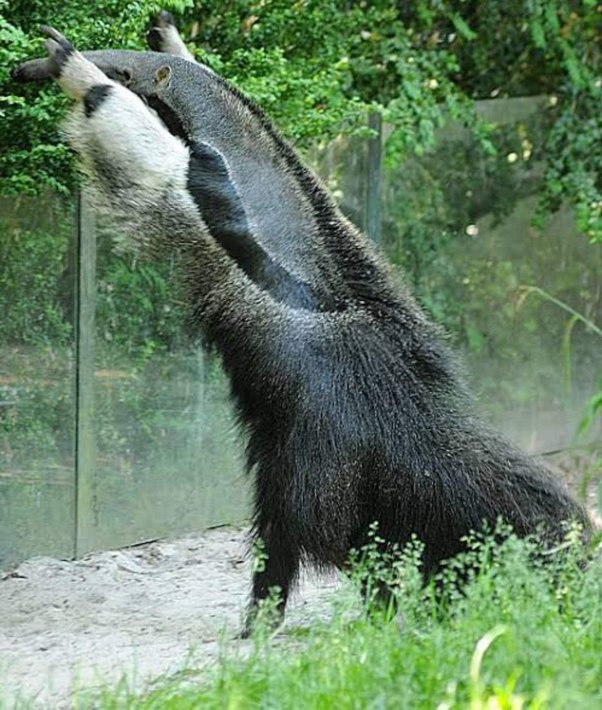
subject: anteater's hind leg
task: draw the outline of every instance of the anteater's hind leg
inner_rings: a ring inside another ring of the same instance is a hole
[[[267,520],[260,514],[255,531],[257,541],[261,543],[260,551],[257,556],[256,567],[253,576],[252,596],[244,630],[241,635],[245,639],[252,631],[254,623],[263,601],[274,596],[276,605],[276,619],[272,621],[276,626],[283,618],[290,590],[297,577],[299,568],[299,550],[290,537],[286,524],[271,519]]]

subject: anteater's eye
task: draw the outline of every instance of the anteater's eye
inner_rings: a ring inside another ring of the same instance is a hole
[[[125,68],[123,69],[115,69],[111,72],[107,73],[110,77],[124,86],[129,86],[132,80],[132,74],[130,70]]]

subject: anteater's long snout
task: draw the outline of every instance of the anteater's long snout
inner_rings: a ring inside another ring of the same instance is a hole
[[[141,52],[130,50],[98,50],[82,52],[83,56],[92,62],[110,78],[127,86],[135,79],[143,80],[153,76],[159,67],[167,64],[183,62],[183,59],[156,52]],[[21,82],[38,82],[56,77],[56,66],[50,58],[40,58],[26,61],[17,66],[11,73],[13,80]]]

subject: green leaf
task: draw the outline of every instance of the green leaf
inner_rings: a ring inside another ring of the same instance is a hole
[[[453,14],[451,18],[453,24],[458,33],[467,40],[471,41],[477,39],[477,34],[470,28],[466,22],[461,16],[457,14]]]
[[[469,347],[472,352],[479,353],[483,351],[485,339],[482,333],[478,329],[473,326],[469,324],[466,328],[466,334],[468,342]]]

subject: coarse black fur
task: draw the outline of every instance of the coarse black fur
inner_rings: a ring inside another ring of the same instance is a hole
[[[132,222],[134,238],[147,225],[181,253],[185,264],[193,332],[202,334],[220,351],[247,442],[247,467],[255,478],[253,534],[263,542],[267,557],[264,568],[254,574],[250,620],[271,589],[278,587],[282,612],[302,560],[323,567],[345,567],[351,549],[363,547],[375,522],[384,548],[406,544],[414,535],[424,543],[423,568],[425,579],[462,548],[467,533],[493,527],[502,518],[518,535],[539,534],[544,543],[557,541],[563,534],[562,522],[574,520],[588,528],[587,516],[558,480],[541,463],[520,452],[477,419],[454,360],[439,331],[375,253],[367,239],[342,216],[329,194],[257,107],[219,77],[205,74],[203,81],[214,81],[234,99],[232,122],[252,121],[273,164],[292,177],[319,230],[313,242],[320,283],[307,285],[273,259],[251,227],[227,164],[228,156],[195,142],[186,129],[193,123],[155,95],[145,96],[171,131],[184,138],[190,152],[187,190],[193,201],[192,215],[180,195],[165,194],[163,203],[150,205],[134,179],[126,203],[113,164],[97,153],[90,156],[103,191]]]
[[[351,551],[370,542],[370,528],[375,522],[384,547],[403,545],[416,535],[424,544],[423,569],[425,579],[438,570],[442,562],[463,550],[463,538],[472,531],[491,530],[503,519],[519,536],[538,534],[550,544],[564,536],[563,522],[576,521],[587,531],[589,524],[586,514],[549,470],[488,429],[475,415],[454,358],[437,327],[430,323],[408,292],[391,276],[363,235],[345,220],[318,180],[301,162],[254,104],[240,97],[274,139],[274,145],[310,199],[324,239],[323,264],[335,263],[338,279],[334,288],[326,278],[322,287],[338,289],[332,294],[341,306],[328,313],[307,315],[280,308],[269,314],[238,301],[214,306],[193,294],[197,322],[222,354],[241,422],[247,433],[247,466],[255,475],[254,535],[263,542],[267,558],[264,570],[254,574],[251,614],[274,587],[279,590],[282,613],[302,560],[323,567],[344,567]],[[249,316],[270,335],[255,339],[251,350],[242,323]]]

